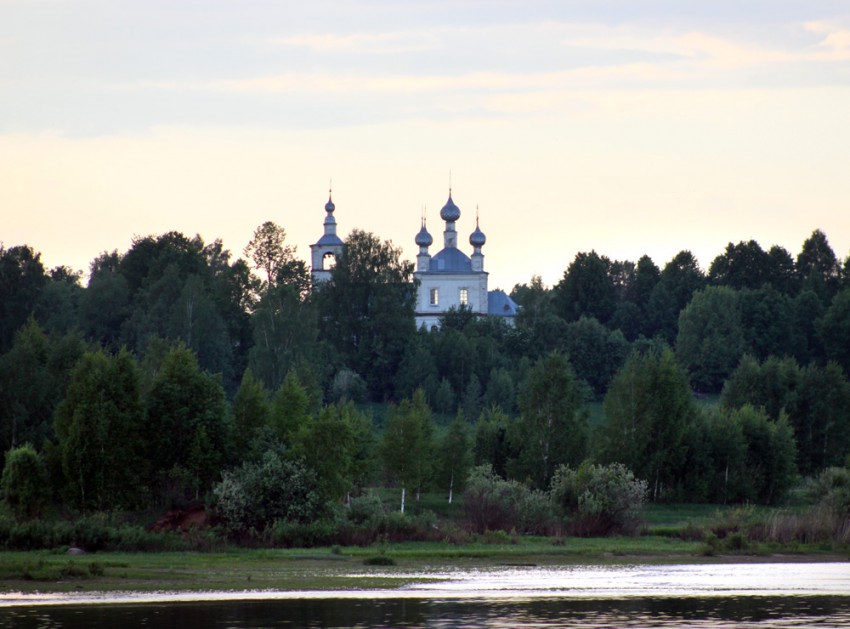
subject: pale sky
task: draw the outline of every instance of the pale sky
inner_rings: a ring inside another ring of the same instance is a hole
[[[850,2],[818,0],[656,0],[351,1],[333,0],[0,0],[0,241],[7,247],[26,243],[40,251],[47,267],[64,264],[83,271],[102,250],[127,251],[133,237],[175,231],[222,241],[238,257],[256,226],[269,219],[283,226],[301,258],[309,261],[309,244],[319,239],[331,179],[341,236],[357,226],[394,242],[412,262],[423,208],[438,252],[444,227],[439,215],[450,185],[462,215],[457,227],[466,253],[478,206],[491,287],[509,288],[538,274],[551,286],[578,252],[594,250],[613,259],[636,259],[646,253],[661,267],[680,249],[691,249],[705,269],[729,242],[754,239],[764,246],[783,245],[795,256],[813,229],[822,228],[840,259],[850,254]]]

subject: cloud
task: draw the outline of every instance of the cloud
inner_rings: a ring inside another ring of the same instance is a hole
[[[331,33],[293,36],[278,39],[272,42],[286,46],[306,48],[314,52],[327,53],[391,54],[421,52],[434,49],[440,46],[439,38],[427,31],[403,31],[405,32],[339,34]]]
[[[850,61],[850,29],[832,23],[822,22],[809,22],[803,25],[807,31],[824,35],[823,39],[816,44],[817,51],[808,54],[809,58],[821,61]]]

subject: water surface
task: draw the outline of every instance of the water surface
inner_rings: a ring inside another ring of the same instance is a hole
[[[412,573],[399,569],[368,572],[368,576],[404,577],[414,583],[396,589],[357,590],[357,581],[367,573],[350,573],[352,588],[329,591],[286,591],[102,593],[0,596],[0,627],[90,627],[94,629],[140,627],[439,627],[675,627],[850,627],[850,563],[755,563],[741,564],[509,567],[468,570],[450,568]]]

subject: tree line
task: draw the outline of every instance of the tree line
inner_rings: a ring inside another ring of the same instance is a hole
[[[7,468],[32,469],[34,500],[20,501],[4,482],[7,503],[33,505],[66,504],[85,511],[168,505],[196,498],[216,499],[247,527],[274,518],[318,518],[324,508],[378,481],[400,488],[400,503],[427,488],[460,492],[473,465],[488,465],[499,477],[547,491],[561,466],[576,470],[584,461],[625,465],[657,500],[777,503],[799,475],[846,463],[850,445],[850,259],[840,263],[820,230],[806,239],[796,259],[779,246],[765,251],[754,241],[729,244],[704,273],[687,250],[660,268],[646,255],[636,262],[614,261],[593,251],[579,253],[551,289],[535,278],[510,292],[522,308],[513,326],[463,310],[447,312],[438,330],[415,329],[413,267],[392,244],[354,229],[328,283],[315,287],[282,228],[270,222],[260,225],[238,260],[217,241],[210,244],[175,232],[135,239],[127,253],[103,253],[92,262],[87,283],[67,267],[44,270],[39,253],[26,246],[0,248],[0,440]],[[301,515],[273,511],[283,503],[302,506]],[[258,497],[274,491],[290,491],[287,500]],[[718,405],[700,403],[704,395],[720,395]]]

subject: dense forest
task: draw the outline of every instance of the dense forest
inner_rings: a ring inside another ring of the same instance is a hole
[[[554,500],[582,478],[607,474],[641,483],[641,494],[654,501],[778,504],[799,480],[848,463],[850,431],[850,257],[841,262],[820,230],[809,235],[796,257],[780,246],[764,250],[756,241],[730,243],[705,272],[686,249],[661,266],[645,255],[635,262],[612,260],[593,251],[576,254],[555,286],[547,287],[536,276],[510,292],[521,308],[514,325],[461,310],[448,312],[438,330],[415,329],[413,265],[401,258],[400,250],[370,233],[353,230],[327,284],[316,286],[279,225],[260,225],[238,259],[221,245],[175,233],[136,238],[127,252],[105,252],[91,263],[87,281],[66,266],[47,270],[31,246],[0,247],[0,446],[5,454],[2,481],[5,517],[27,522],[35,518],[71,519],[93,513],[156,512],[200,502],[215,506],[225,530],[234,535],[332,519],[344,503],[353,515],[374,499],[367,487],[397,487],[401,509],[423,491],[466,492],[471,505],[485,486],[523,492],[527,519],[544,492]]]

